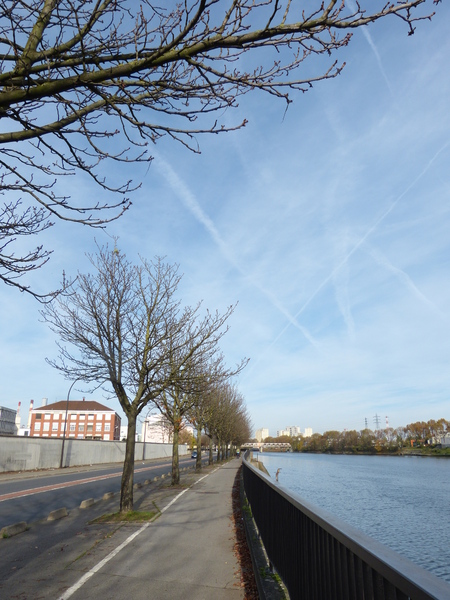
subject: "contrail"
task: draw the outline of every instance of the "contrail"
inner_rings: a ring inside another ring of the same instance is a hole
[[[188,187],[162,156],[155,154],[155,165],[187,209],[188,209],[198,222],[202,224],[224,256],[233,266],[236,270],[264,295],[274,307],[278,310],[287,318],[290,325],[294,325],[315,348],[318,344],[307,330],[298,322],[275,296],[274,294],[263,287],[243,270],[228,246],[221,236],[213,222],[205,213]]]
[[[435,154],[428,162],[424,168],[410,184],[375,222],[360,239],[341,261],[321,283],[295,314],[293,318],[297,319],[309,305],[318,294],[332,279],[339,270],[351,257],[394,209],[397,205],[409,192],[426,173],[438,157],[450,144],[450,142],[446,142]],[[273,346],[282,336],[289,327],[289,322],[269,345],[267,350]]]
[[[444,321],[448,324],[448,317],[426,296],[418,289],[407,273],[392,264],[384,255],[373,248],[369,248],[369,253],[374,259],[377,262],[387,270],[393,273],[413,294],[416,297],[430,308]]]
[[[372,38],[367,26],[363,26],[360,30],[361,30],[375,56],[378,66],[383,77],[392,96],[394,95],[392,89],[390,82],[385,71],[377,48]],[[355,4],[352,0],[347,0],[347,3],[352,12],[356,12],[357,8]]]

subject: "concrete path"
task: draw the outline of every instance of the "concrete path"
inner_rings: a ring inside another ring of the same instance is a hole
[[[234,460],[198,479],[191,488],[183,490],[173,498],[162,515],[154,522],[146,526],[127,530],[135,537],[116,553],[117,548],[108,556],[103,558],[104,563],[94,572],[98,565],[94,553],[90,554],[87,565],[82,558],[70,568],[79,571],[80,579],[62,595],[62,599],[84,600],[103,598],[107,599],[164,600],[187,598],[191,600],[236,600],[244,598],[244,592],[240,585],[240,569],[234,554],[234,538],[232,520],[232,502],[231,493],[239,464],[239,460]],[[101,552],[97,559],[102,560]]]

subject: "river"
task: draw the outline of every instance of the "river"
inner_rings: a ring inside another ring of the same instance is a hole
[[[309,502],[323,508],[424,568],[450,583],[450,458],[420,457],[364,456],[285,453],[263,453],[257,455],[273,478],[280,467],[279,484],[297,494]]]

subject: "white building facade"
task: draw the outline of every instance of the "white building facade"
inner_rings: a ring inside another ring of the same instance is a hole
[[[141,440],[145,442],[162,443],[172,443],[173,439],[173,428],[169,422],[160,414],[154,414],[146,417],[142,426]]]
[[[301,434],[302,436],[300,427],[296,426],[287,426],[285,429],[277,431],[277,437],[285,436],[294,437],[299,437]]]
[[[150,415],[146,417],[142,426],[140,441],[152,443],[173,443],[173,428],[169,421],[162,415],[158,413],[159,414]],[[194,429],[190,424],[184,423],[182,431],[187,431],[193,436]]]
[[[258,442],[262,442],[265,438],[269,437],[269,429],[267,428],[262,428],[255,431],[255,438],[256,438]]]

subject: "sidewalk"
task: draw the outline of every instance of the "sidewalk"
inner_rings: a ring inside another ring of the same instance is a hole
[[[108,525],[86,525],[85,529],[96,530],[96,541],[84,546],[71,538],[64,553],[58,552],[60,542],[48,552],[43,553],[24,569],[20,571],[2,586],[2,598],[19,598],[29,600],[36,598],[59,598],[63,600],[116,600],[242,600],[245,596],[241,581],[240,566],[234,552],[235,539],[232,516],[232,489],[241,461],[234,459],[220,466],[206,469],[200,474],[190,473],[182,478],[182,484],[179,488],[165,487],[136,493],[135,509],[143,511],[153,509],[156,504],[162,514],[153,522],[144,524]],[[102,510],[106,513],[112,511],[110,506]],[[64,518],[58,525],[64,527]],[[11,537],[6,543],[15,543]],[[21,534],[26,537],[32,531]],[[42,524],[46,529],[52,525]]]

